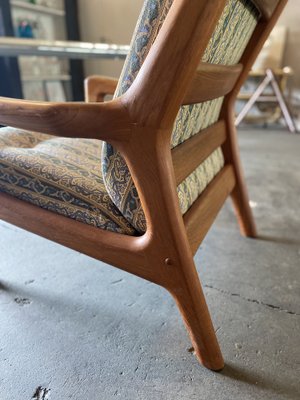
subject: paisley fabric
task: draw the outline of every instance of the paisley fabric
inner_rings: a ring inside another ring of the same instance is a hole
[[[95,140],[76,139],[62,138],[10,128],[1,128],[0,133],[0,191],[4,192],[43,208],[88,224],[111,231],[131,235],[136,233],[133,227],[123,216],[111,200],[104,186],[101,169],[101,152],[102,142]]]
[[[211,63],[234,64],[238,62],[255,28],[259,16],[258,12],[250,0],[228,0],[226,7],[205,52],[202,61]],[[122,156],[110,145],[104,142],[102,156],[102,163],[104,182],[112,200],[126,218],[138,231],[143,232],[146,228],[145,218],[136,189],[127,166]],[[174,0],[146,0],[132,40],[131,49],[124,66],[115,95],[116,98],[126,92],[133,82],[155,39]],[[175,147],[195,134],[218,120],[223,99],[220,98],[212,101],[190,106],[181,107],[174,125],[171,146]],[[185,213],[212,179],[223,168],[224,160],[221,149],[217,149],[212,155],[177,187],[181,212]]]

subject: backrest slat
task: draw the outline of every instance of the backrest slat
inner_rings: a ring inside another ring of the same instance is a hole
[[[172,150],[172,158],[176,182],[177,186],[192,173],[197,167],[199,165],[206,160],[209,155],[211,154],[225,142],[226,138],[226,125],[223,119],[200,132],[173,149]]]
[[[203,102],[215,99],[224,96],[232,90],[243,68],[242,64],[237,64],[230,66],[219,65],[217,64],[200,63],[196,73],[183,99],[182,105],[189,105]]]

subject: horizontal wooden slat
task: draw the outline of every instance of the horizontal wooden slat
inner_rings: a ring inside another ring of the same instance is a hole
[[[113,95],[115,92],[118,83],[117,79],[104,76],[93,75],[86,78],[84,82],[85,96],[85,102],[103,102],[106,95]]]
[[[252,0],[252,1],[258,9],[264,19],[270,19],[275,9],[280,1],[281,0]]]
[[[243,68],[242,64],[238,64],[229,66],[215,64],[201,63],[191,84],[183,100],[183,105],[199,103],[218,98],[224,96],[230,92],[233,88]]]
[[[150,281],[157,283],[159,274],[157,269],[152,265],[150,267],[145,254],[146,237],[139,237],[116,233],[101,229],[72,219],[41,208],[37,206],[13,197],[7,194],[0,192],[0,219],[50,240],[94,258],[110,264],[123,270],[134,274]]]
[[[226,126],[224,121],[222,120],[205,129],[200,132],[176,147],[172,151],[172,156],[177,186],[179,184],[199,166],[211,153],[224,143],[226,136]]]
[[[212,224],[222,206],[235,185],[235,176],[233,168],[230,164],[223,168],[187,212],[184,216],[184,221],[188,238],[193,254],[195,254],[198,248]]]

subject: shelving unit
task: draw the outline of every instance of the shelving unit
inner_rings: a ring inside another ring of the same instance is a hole
[[[0,95],[6,97],[19,98],[23,97],[22,89],[22,85],[20,77],[20,71],[17,57],[13,57],[6,54],[0,57],[0,72],[1,76],[0,83]],[[1,0],[0,5],[0,23],[1,35],[10,37],[14,37],[14,29],[12,21],[11,10],[9,0]]]
[[[22,43],[21,48],[28,50],[22,55],[22,51],[0,56],[0,70],[2,78],[2,84],[0,81],[0,95],[4,96],[23,98],[30,100],[77,101],[83,100],[83,63],[81,59],[72,60],[66,52],[63,58],[60,53],[40,51],[36,53],[32,46],[22,46],[28,42],[33,43],[72,43],[71,41],[80,41],[77,11],[77,0],[35,1],[23,0],[0,0],[0,23],[3,34],[6,38],[0,38]],[[7,67],[9,62],[11,66]]]
[[[62,100],[71,100],[70,95],[71,94],[70,85],[69,62],[55,57],[48,58],[43,56],[38,58],[37,56],[18,56],[24,98],[31,100],[52,100],[52,96],[56,97],[55,95],[55,84],[57,92]],[[55,40],[66,40],[65,14],[65,9],[51,8],[47,6],[19,0],[10,0],[13,24],[16,36],[22,34],[20,39],[25,41],[28,36],[22,37],[27,33],[22,26],[28,27],[29,31],[32,36],[32,40],[42,39]],[[48,82],[56,82],[50,93]]]
[[[69,81],[71,80],[71,76],[69,75],[58,75],[54,76],[48,75],[41,75],[37,76],[31,75],[23,75],[22,78],[23,81],[28,82],[50,81]]]
[[[54,16],[64,17],[65,16],[65,12],[64,10],[54,9],[44,6],[34,4],[21,1],[17,0],[11,0],[10,2],[12,6],[22,9],[36,12],[44,14],[48,14]]]

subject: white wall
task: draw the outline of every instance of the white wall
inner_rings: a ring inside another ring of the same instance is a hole
[[[139,13],[144,0],[79,0],[80,21],[82,40],[85,41],[99,42],[103,39],[110,43],[123,44],[129,44]],[[289,0],[289,1],[278,23],[287,26],[289,30],[287,47],[285,53],[284,60],[284,64],[290,66],[294,69],[295,73],[293,80],[293,85],[300,90],[300,0]],[[104,60],[100,61],[87,61],[85,64],[86,75],[95,74],[100,74],[118,77],[122,67],[123,61],[109,60]]]
[[[278,22],[279,25],[284,25],[288,27],[288,36],[286,49],[284,57],[284,65],[292,67],[294,71],[294,75],[292,83],[294,87],[300,90],[300,0],[289,0],[287,5],[280,18]]]
[[[87,41],[96,42],[105,41],[108,43],[125,44],[129,44],[139,14],[144,0],[79,0],[79,16],[81,31],[81,37],[82,41]],[[119,76],[124,61],[112,60],[89,60],[85,62],[85,75],[99,74],[117,77]]]

